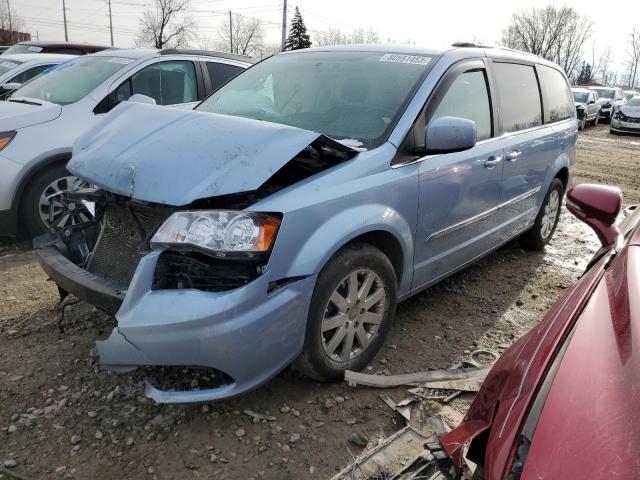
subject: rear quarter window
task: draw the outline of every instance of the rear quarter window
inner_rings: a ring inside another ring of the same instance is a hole
[[[214,91],[244,70],[242,67],[223,63],[211,62],[206,62],[206,65],[211,83],[212,87],[212,91]]]
[[[545,123],[550,123],[573,118],[575,109],[571,95],[569,86],[563,74],[555,69],[548,67],[539,65],[538,70],[543,86],[543,98]]]
[[[510,63],[493,63],[495,82],[498,92],[498,102],[500,107],[502,123],[504,133],[509,133],[542,125],[542,108],[537,77],[533,66]]]

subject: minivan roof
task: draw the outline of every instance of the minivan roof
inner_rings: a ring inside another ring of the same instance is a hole
[[[132,48],[128,49],[110,48],[91,55],[105,56],[109,56],[125,58],[138,59],[146,56],[159,54],[162,55],[190,55],[207,56],[228,59],[248,63],[254,63],[254,61],[249,57],[227,53],[201,50],[177,49],[164,49],[164,50],[145,48]]]

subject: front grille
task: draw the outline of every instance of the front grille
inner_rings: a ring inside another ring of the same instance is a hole
[[[103,226],[96,246],[87,267],[88,271],[110,281],[117,287],[123,290],[127,289],[140,260],[148,251],[148,242],[150,237],[156,229],[170,214],[169,209],[161,207],[153,207],[135,204],[120,205],[114,204],[107,204],[103,218]]]

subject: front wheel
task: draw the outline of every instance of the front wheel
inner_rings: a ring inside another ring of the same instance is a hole
[[[598,113],[592,123],[592,124],[594,127],[598,125],[599,124],[600,112],[598,112]]]
[[[397,278],[391,262],[380,250],[368,244],[356,243],[343,248],[329,261],[318,276],[312,297],[308,316],[304,348],[294,367],[311,378],[321,381],[332,381],[343,380],[345,370],[361,370],[371,361],[382,345],[394,318],[397,299]]]
[[[533,250],[542,250],[546,244],[550,241],[556,229],[561,209],[561,203],[564,192],[564,187],[561,181],[557,177],[552,182],[532,228],[520,236],[519,241],[523,247]]]
[[[66,194],[68,190],[81,186],[83,182],[69,173],[62,164],[50,167],[46,167],[31,179],[22,197],[20,215],[26,232],[31,238],[40,235],[52,228],[58,229],[90,220],[93,216],[86,205],[80,202],[69,200]]]

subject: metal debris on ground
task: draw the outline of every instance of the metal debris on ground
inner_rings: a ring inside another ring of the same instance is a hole
[[[269,415],[263,414],[258,413],[251,410],[244,410],[243,413],[248,416],[253,417],[252,418],[254,422],[265,421],[275,421],[277,418],[273,416]]]

